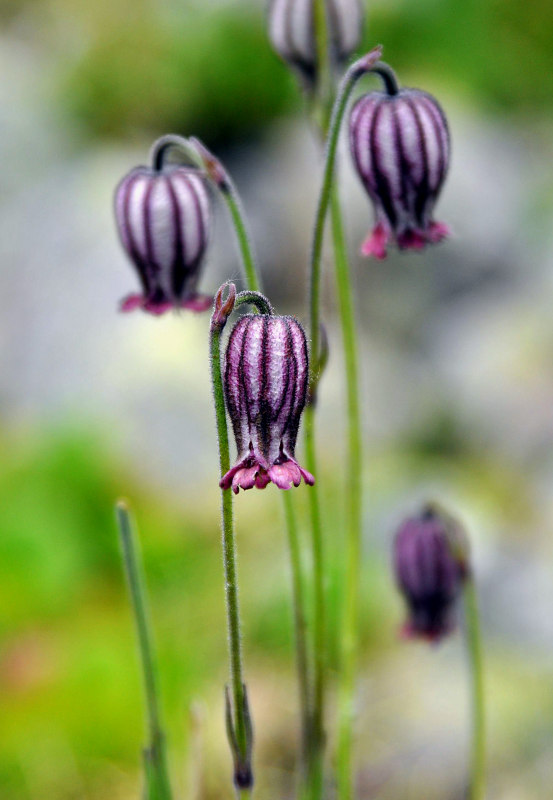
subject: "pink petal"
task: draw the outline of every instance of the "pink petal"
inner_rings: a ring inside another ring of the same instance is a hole
[[[451,230],[447,224],[440,222],[432,222],[429,227],[427,233],[427,237],[430,242],[434,243],[438,243],[451,234]]]
[[[312,487],[315,483],[315,479],[313,475],[306,470],[300,466],[298,465],[300,472],[303,477],[306,484]]]
[[[378,224],[364,242],[361,247],[361,254],[367,257],[373,257],[379,260],[384,260],[387,255],[387,249],[386,249],[389,239],[389,235],[381,224]]]
[[[130,312],[135,310],[138,308],[142,308],[145,302],[145,298],[143,295],[135,294],[131,294],[122,300],[120,304],[120,311],[125,312]]]
[[[256,482],[257,473],[259,468],[257,464],[252,465],[254,466],[238,469],[236,472],[232,481],[232,488],[234,493],[237,494],[240,488],[247,490],[253,488]]]
[[[255,484],[256,488],[261,489],[265,489],[270,482],[270,478],[266,470],[261,469],[258,474],[256,478]]]
[[[301,474],[299,468],[291,461],[287,461],[282,464],[276,464],[271,467],[269,471],[269,476],[272,482],[279,488],[285,490],[291,489],[292,485],[299,486],[301,479]]]

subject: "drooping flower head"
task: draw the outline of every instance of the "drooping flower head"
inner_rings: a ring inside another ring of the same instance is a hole
[[[376,225],[362,247],[362,254],[380,259],[386,258],[388,242],[394,241],[400,249],[420,250],[430,243],[437,243],[449,234],[449,226],[433,220],[433,210],[448,171],[450,148],[450,137],[446,118],[438,102],[429,93],[416,89],[399,89],[394,74],[388,66],[380,62],[371,71],[379,73],[384,82],[385,92],[375,91],[362,96],[353,107],[350,119],[350,144],[356,169],[373,204]]]
[[[236,494],[240,489],[263,488],[271,481],[283,490],[300,484],[302,477],[309,486],[315,482],[313,476],[299,465],[295,458],[295,447],[301,415],[306,401],[308,374],[308,352],[305,334],[299,322],[292,317],[263,314],[242,316],[232,330],[227,346],[224,369],[224,385],[226,404],[231,419],[238,452],[237,462],[223,477],[220,484],[223,489],[232,488]]]
[[[317,51],[315,29],[315,0],[271,0],[269,8],[269,35],[274,49],[285,61],[298,70],[308,85],[312,85],[317,79]],[[327,21],[330,41],[330,55],[333,63],[338,66],[346,61],[359,45],[362,32],[363,15],[360,0],[326,0]]]
[[[157,316],[172,308],[184,308],[202,312],[211,306],[212,298],[197,293],[196,289],[211,227],[211,206],[205,180],[197,168],[168,165],[157,169],[142,167],[135,168],[121,180],[115,192],[115,217],[121,241],[139,276],[142,293],[129,295],[122,301],[121,308],[125,312],[140,308]]]
[[[458,522],[430,504],[417,516],[406,519],[397,531],[394,547],[394,566],[397,584],[406,601],[408,609],[408,619],[403,629],[406,636],[423,638],[432,641],[438,641],[455,628],[455,607],[464,583],[468,576],[468,542],[464,530]]]

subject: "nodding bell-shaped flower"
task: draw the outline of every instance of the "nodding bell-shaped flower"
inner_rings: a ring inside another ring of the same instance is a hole
[[[317,51],[315,29],[315,0],[271,0],[269,8],[269,36],[274,49],[285,61],[298,70],[308,85],[312,86],[317,78]],[[327,21],[330,41],[330,55],[334,64],[338,66],[346,61],[359,45],[363,24],[363,14],[360,0],[326,0]]]
[[[353,107],[350,119],[350,144],[356,169],[373,204],[376,225],[362,247],[362,254],[384,260],[387,254],[387,244],[393,240],[400,249],[422,250],[427,244],[439,242],[450,233],[448,226],[433,219],[433,210],[446,176],[449,162],[450,142],[447,120],[438,102],[428,93],[415,89],[399,89],[392,69],[381,62],[371,70],[383,77],[385,92],[375,91],[362,96]]]
[[[468,542],[464,530],[458,522],[429,504],[418,516],[406,519],[397,532],[394,548],[394,566],[398,588],[404,596],[408,607],[408,620],[402,630],[407,637],[416,637],[436,642],[455,629],[455,606],[469,573],[468,556]]]
[[[123,178],[115,191],[115,216],[120,238],[124,248],[137,270],[142,289],[141,294],[131,294],[122,301],[120,310],[129,311],[139,308],[158,316],[170,309],[184,308],[199,312],[207,310],[213,302],[212,297],[198,294],[196,289],[211,227],[211,204],[204,178],[196,168],[168,165],[158,170],[145,167],[136,168]]]
[[[238,461],[221,479],[220,486],[224,489],[232,488],[235,493],[255,487],[263,489],[272,481],[279,489],[289,489],[300,484],[302,477],[309,486],[314,484],[314,477],[299,465],[295,458],[295,447],[301,414],[306,402],[308,375],[308,353],[305,333],[298,321],[291,317],[259,314],[242,316],[232,330],[227,346],[224,369],[224,386],[227,408],[231,419],[238,452]]]

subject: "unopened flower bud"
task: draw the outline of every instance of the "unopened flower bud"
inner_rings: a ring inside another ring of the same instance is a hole
[[[202,312],[211,306],[213,298],[197,293],[196,289],[207,244],[211,225],[210,199],[203,176],[196,168],[168,165],[159,170],[141,167],[132,170],[118,185],[115,195],[115,216],[121,242],[137,271],[142,289],[141,294],[131,294],[122,301],[121,308],[125,312],[140,308],[152,314],[161,314],[172,308],[184,308]]]
[[[274,49],[284,60],[297,69],[309,84],[314,84],[317,76],[317,50],[315,24],[315,0],[271,0],[269,11],[269,35]],[[359,0],[326,0],[326,10],[329,35],[330,55],[334,64],[339,65],[345,62],[359,45],[362,32],[363,13]]]
[[[372,69],[384,79],[385,91],[368,93],[359,99],[352,110],[350,121],[350,143],[356,169],[373,204],[376,225],[362,247],[362,254],[380,259],[386,258],[388,242],[394,241],[400,249],[422,250],[426,244],[439,242],[450,233],[448,226],[433,219],[433,210],[446,176],[449,164],[450,140],[446,118],[436,99],[426,92],[415,89],[399,89],[394,74],[387,65],[381,64]]]
[[[300,484],[302,477],[309,486],[315,482],[313,476],[299,465],[295,458],[295,447],[301,414],[305,405],[309,370],[307,345],[304,331],[298,321],[291,317],[257,314],[242,317],[233,328],[227,346],[224,370],[224,385],[227,408],[231,419],[238,452],[238,461],[223,477],[220,484],[223,489],[232,488],[236,494],[240,489],[263,488],[271,481],[283,490]]]
[[[212,326],[222,330],[234,308],[236,297],[236,287],[234,283],[230,282],[226,284],[223,284],[215,295],[214,306],[211,322]],[[226,299],[223,301],[225,290],[227,294]]]
[[[404,596],[408,607],[408,619],[404,627],[404,633],[410,637],[418,637],[437,642],[455,628],[455,607],[468,573],[468,543],[465,532],[459,523],[435,507],[427,506],[419,516],[409,518],[403,522],[397,533],[394,548],[394,567],[398,587]]]

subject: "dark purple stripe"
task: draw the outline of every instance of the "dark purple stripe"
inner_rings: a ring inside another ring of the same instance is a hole
[[[353,125],[352,140],[354,155],[359,173],[370,197],[377,201],[376,193],[376,189],[371,172],[365,172],[362,165],[361,148],[370,148],[370,143],[371,129],[373,124],[377,106],[377,98],[371,95],[367,95],[359,101],[353,110],[352,115],[359,106],[359,111]],[[372,121],[368,126],[368,134],[365,138],[361,134],[366,121],[367,116],[372,116]],[[372,152],[371,154],[371,170],[372,168]]]
[[[143,205],[142,214],[145,234],[146,256],[146,264],[149,270],[152,281],[160,270],[159,265],[155,262],[154,257],[153,240],[152,235],[151,218],[152,212],[150,202],[155,182],[157,178],[153,177],[149,180],[143,200]]]
[[[279,436],[281,439],[286,430],[291,411],[293,408],[293,397],[291,400],[287,418],[282,425],[280,418],[282,412],[287,403],[290,399],[290,393],[294,393],[294,381],[291,380],[291,375],[293,364],[293,355],[290,351],[290,333],[286,318],[280,317],[276,317],[271,320],[283,320],[286,331],[286,340],[284,356],[281,362],[281,373],[282,385],[279,400],[276,407],[272,408],[272,418],[275,424],[279,422]],[[270,322],[275,326],[280,323]]]
[[[428,156],[423,126],[422,125],[416,103],[406,92],[403,96],[413,113],[419,138],[420,145],[419,149],[422,166],[422,177],[419,185],[414,184],[416,192],[414,210],[416,222],[423,228],[426,222],[426,211],[430,194],[429,185],[428,162]]]
[[[294,347],[293,336],[289,317],[285,317],[286,333],[287,331],[286,341],[285,360],[289,366],[287,380],[288,378],[287,395],[289,389],[293,395],[290,401],[290,406],[287,419],[283,427],[283,439],[286,435],[290,457],[294,455],[294,447],[298,429],[301,412],[303,408],[303,404],[298,404],[298,391],[301,398],[301,388],[297,386],[298,375],[299,371]]]
[[[433,126],[438,144],[440,156],[440,168],[436,186],[434,190],[434,194],[436,197],[440,190],[446,175],[449,161],[449,145],[450,139],[449,134],[449,130],[446,119],[438,105],[431,96],[421,93],[420,99],[430,118]],[[444,132],[447,145],[444,149],[443,136]]]
[[[150,284],[150,272],[147,264],[138,249],[134,237],[132,227],[130,220],[130,209],[129,211],[132,190],[140,178],[144,177],[144,173],[140,172],[136,172],[127,179],[124,188],[125,196],[122,204],[123,208],[122,220],[121,220],[128,242],[126,247],[137,269],[144,293],[148,296],[153,288]]]
[[[396,161],[399,162],[400,193],[397,199],[405,212],[409,213],[409,190],[411,183],[411,174],[409,162],[405,155],[401,126],[398,116],[398,100],[394,98],[391,102],[392,116],[392,125],[394,133],[394,140],[396,152]]]
[[[245,365],[245,355],[248,344],[248,335],[249,329],[255,317],[253,315],[246,317],[244,336],[243,339],[238,368],[238,372],[239,382],[242,387],[244,394],[244,407],[240,408],[241,415],[245,412],[248,422],[248,426],[250,433],[250,444],[251,440],[252,420],[250,411],[251,403],[249,379],[246,374]]]
[[[397,215],[395,207],[390,183],[386,174],[380,165],[380,147],[378,143],[377,130],[381,115],[385,103],[394,102],[383,97],[376,109],[371,128],[369,139],[372,158],[372,167],[374,175],[376,188],[375,192],[378,198],[378,201],[385,213],[392,228],[395,228],[397,221]]]
[[[170,282],[171,290],[175,299],[182,299],[183,291],[186,284],[187,273],[186,266],[186,246],[183,239],[181,227],[182,223],[181,212],[175,190],[172,183],[170,174],[163,177],[169,194],[171,205],[174,249],[172,263],[170,267]]]
[[[227,346],[227,359],[224,380],[226,401],[233,428],[237,446],[239,452],[243,451],[244,443],[242,437],[242,429],[244,392],[240,392],[241,375],[240,370],[240,366],[245,337],[246,317],[237,322],[232,331]],[[240,336],[242,336],[242,343],[238,357],[234,351],[234,341]],[[238,405],[235,401],[235,392],[238,399]],[[231,391],[231,383],[233,387]]]
[[[267,389],[269,381],[271,354],[268,320],[270,318],[266,315],[262,315],[261,350],[261,359],[259,405],[259,412],[256,424],[263,454],[267,457],[270,451],[271,435],[271,407],[267,393]]]

